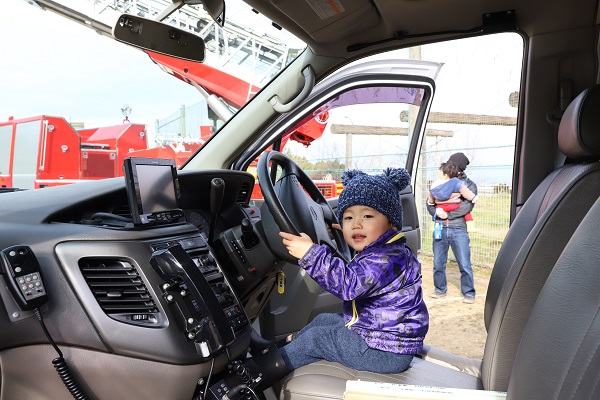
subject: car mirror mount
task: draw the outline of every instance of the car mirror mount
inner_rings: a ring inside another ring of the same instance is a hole
[[[198,4],[202,4],[204,9],[217,24],[223,27],[225,22],[225,0],[181,0],[186,4],[192,4],[190,5]]]

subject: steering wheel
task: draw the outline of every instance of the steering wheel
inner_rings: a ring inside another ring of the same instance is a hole
[[[258,179],[269,213],[279,229],[268,229],[268,222],[269,216],[263,212],[263,221],[267,221],[265,231],[274,253],[283,259],[296,261],[283,245],[282,240],[278,235],[279,230],[297,235],[301,232],[306,233],[316,244],[326,244],[331,248],[335,255],[347,261],[350,261],[350,250],[344,239],[341,231],[331,226],[338,223],[335,213],[316,185],[296,163],[281,152],[269,151],[263,154],[259,160],[257,168]],[[273,183],[272,173],[277,165],[282,168],[281,175],[277,182]]]

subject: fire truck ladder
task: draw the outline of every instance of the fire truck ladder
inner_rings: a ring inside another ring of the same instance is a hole
[[[205,11],[202,6],[191,6],[181,7],[183,0],[91,0],[79,1],[28,0],[33,4],[79,23],[101,34],[112,38],[112,26],[120,14],[125,13],[162,21],[200,36],[205,40],[207,52],[206,63],[241,78],[250,83],[247,99],[253,96],[252,87],[262,87],[274,76],[287,65],[291,57],[295,56],[299,49],[291,49],[279,39],[271,36],[255,33],[252,28],[230,21],[226,27],[219,26]]]

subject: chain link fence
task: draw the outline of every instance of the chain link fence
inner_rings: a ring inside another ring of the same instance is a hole
[[[201,134],[200,127],[205,126],[212,127],[215,121],[209,118],[209,109],[205,100],[187,107],[183,105],[176,111],[170,115],[162,119],[157,119],[155,129],[156,135],[166,137],[177,136],[193,138],[200,138]]]
[[[471,264],[483,267],[493,267],[497,255],[510,224],[511,189],[510,184],[512,177],[513,168],[512,164],[493,164],[481,165],[497,158],[499,154],[502,159],[512,159],[513,145],[500,146],[451,149],[447,149],[440,151],[426,151],[422,153],[416,177],[416,186],[414,190],[422,237],[421,254],[432,257],[433,223],[432,218],[426,209],[426,200],[431,182],[439,177],[436,174],[442,161],[446,160],[452,153],[461,152],[467,154],[472,161],[465,172],[469,178],[478,185],[479,198],[472,212],[474,222],[473,227],[469,232],[471,247]],[[326,176],[337,181],[344,169],[318,169],[302,168],[313,179],[322,179]],[[397,161],[407,159],[405,154],[391,154],[385,156],[391,158],[383,164],[388,165],[398,165]],[[381,172],[381,168],[363,168],[364,172],[376,174]],[[454,254],[450,250],[449,260],[455,260]],[[372,159],[376,156],[368,156],[364,159]]]
[[[464,173],[478,185],[479,198],[472,212],[474,223],[474,229],[469,228],[469,232],[471,247],[471,264],[486,267],[492,267],[510,224],[511,187],[509,186],[513,170],[512,164],[477,165],[473,160]],[[424,152],[421,159],[422,163],[417,173],[417,183],[415,193],[422,235],[421,254],[432,256],[433,226],[432,218],[426,209],[426,199],[430,185],[440,164],[423,162],[424,159],[441,158],[434,152]],[[445,161],[452,153],[460,151],[466,154],[476,154],[476,159],[483,160],[493,159],[493,155],[506,151],[512,153],[514,145],[483,148],[457,149],[451,151],[445,150],[441,159]],[[455,260],[454,256],[450,250],[448,259]]]

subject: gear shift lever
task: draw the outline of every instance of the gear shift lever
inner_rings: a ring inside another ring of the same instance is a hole
[[[251,223],[248,218],[244,218],[241,222],[241,229],[242,233],[241,240],[246,250],[249,250],[257,245],[259,241],[254,231]]]
[[[219,212],[221,208],[224,196],[225,184],[224,180],[220,178],[213,178],[211,181],[210,204],[210,208],[213,216],[210,226],[209,233],[209,238],[208,240],[212,245],[214,237],[214,233],[216,226],[216,222]]]

